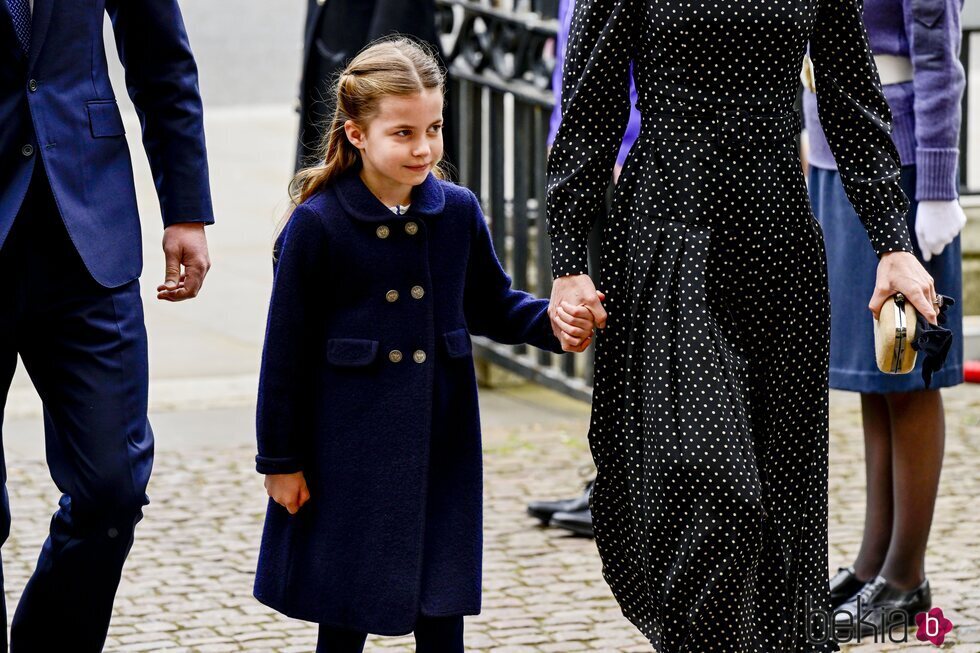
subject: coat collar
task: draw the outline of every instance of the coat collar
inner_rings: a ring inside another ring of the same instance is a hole
[[[346,173],[336,180],[335,189],[339,200],[345,211],[355,218],[370,222],[382,222],[414,215],[436,216],[442,214],[445,204],[444,192],[438,180],[430,173],[423,183],[413,188],[411,196],[411,206],[405,214],[397,216],[370,191],[361,179],[359,173],[355,170]]]

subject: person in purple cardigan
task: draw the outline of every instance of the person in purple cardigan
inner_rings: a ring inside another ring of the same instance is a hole
[[[867,469],[867,506],[862,544],[856,560],[831,579],[832,602],[841,622],[857,621],[858,610],[876,622],[884,611],[897,608],[912,616],[931,607],[931,591],[925,575],[925,553],[938,487],[944,447],[944,411],[940,389],[963,382],[962,295],[960,233],[966,218],[958,202],[957,163],[964,72],[959,60],[961,0],[864,0],[864,15],[870,42],[893,118],[892,136],[902,160],[901,185],[911,201],[908,222],[914,246],[939,291],[957,301],[947,311],[947,326],[954,336],[945,367],[932,377],[932,389],[928,388],[918,368],[910,375],[887,375],[878,371],[875,361],[873,323],[866,310],[867,299],[875,285],[876,256],[867,244],[862,225],[846,198],[836,166],[819,122],[814,93],[805,93],[804,111],[810,143],[810,193],[813,210],[823,229],[827,251],[832,309],[830,387],[861,393]]]
[[[528,504],[527,512],[545,525],[550,525],[589,537],[593,536],[591,511],[588,506],[593,481],[589,480],[582,495],[574,498],[554,501],[533,501]],[[573,14],[574,0],[560,0],[558,8],[559,29],[556,36],[556,63],[552,77],[552,86],[555,103],[551,118],[547,144],[550,149],[562,120],[561,109],[562,101],[561,94],[564,57]],[[631,112],[614,168],[612,182],[616,182],[632,147],[639,135],[641,124],[640,114],[636,106],[638,92],[631,78],[630,88]],[[598,270],[598,251],[599,237],[604,224],[604,215],[598,215],[590,239],[589,266]]]

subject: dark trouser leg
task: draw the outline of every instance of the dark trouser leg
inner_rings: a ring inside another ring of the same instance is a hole
[[[417,621],[415,631],[416,653],[464,653],[463,641],[464,621],[463,616],[439,617],[428,617],[420,615]]]
[[[367,634],[320,624],[318,634],[316,653],[362,653]]]
[[[153,436],[147,420],[147,344],[137,280],[114,289],[105,289],[90,278],[70,241],[41,176],[19,217],[23,229],[16,247],[22,252],[20,273],[30,287],[19,320],[18,349],[43,402],[47,459],[53,480],[63,494],[35,568],[10,625],[12,653],[48,651],[99,652],[103,648],[122,567],[133,542],[135,525],[141,519],[153,457]]]
[[[859,579],[867,581],[874,578],[880,571],[891,541],[893,516],[892,471],[892,427],[886,395],[878,394],[862,394],[861,399],[865,449],[866,475],[866,513],[861,547],[854,564],[855,573]]]
[[[925,580],[925,555],[938,489],[944,453],[945,428],[943,404],[939,389],[886,394],[890,411],[891,421],[894,516],[890,546],[880,572],[891,584],[902,590],[912,590]]]

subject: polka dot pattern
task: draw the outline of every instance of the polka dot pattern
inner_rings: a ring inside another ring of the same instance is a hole
[[[912,250],[904,217],[909,203],[899,187],[899,158],[889,137],[890,117],[868,48],[858,0],[577,0],[565,65],[562,123],[549,160],[548,214],[555,276],[587,272],[587,237],[601,204],[628,116],[628,70],[632,59],[644,126],[621,175],[603,237],[599,286],[607,295],[608,327],[598,335],[590,445],[599,471],[592,500],[594,526],[605,577],[624,612],[661,653],[743,653],[836,651],[838,645],[808,637],[809,611],[828,608],[827,507],[829,298],[823,236],[810,208],[795,139],[758,122],[746,129],[762,132],[750,141],[698,140],[670,124],[710,123],[721,111],[740,110],[756,116],[786,116],[792,112],[803,56],[809,44],[816,71],[820,112],[849,197],[863,221],[875,251]]]

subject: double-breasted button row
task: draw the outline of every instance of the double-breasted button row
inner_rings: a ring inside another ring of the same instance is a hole
[[[416,235],[419,230],[418,223],[409,220],[404,226],[405,232],[409,235]],[[386,225],[381,225],[377,227],[376,232],[377,237],[381,239],[385,239],[389,237],[391,232],[390,228]]]
[[[393,363],[400,363],[403,359],[403,353],[399,350],[395,349],[390,351],[388,355],[389,360]],[[419,364],[424,363],[427,357],[425,352],[422,350],[417,350],[413,353],[412,357],[415,362]]]
[[[425,295],[425,289],[421,286],[417,285],[412,287],[411,292],[412,297],[417,300],[421,300]],[[400,297],[400,293],[396,290],[393,289],[386,292],[385,297],[386,301],[390,303],[396,302]]]

